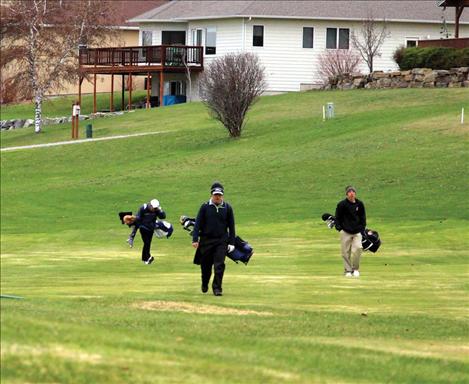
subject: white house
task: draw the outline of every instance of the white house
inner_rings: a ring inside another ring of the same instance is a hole
[[[329,49],[353,49],[350,39],[352,30],[360,28],[361,21],[371,14],[376,21],[386,20],[389,34],[381,49],[381,56],[375,59],[374,70],[394,70],[398,68],[392,57],[398,46],[416,46],[420,40],[441,38],[444,19],[451,35],[454,28],[454,12],[438,7],[438,1],[229,1],[185,1],[173,0],[166,4],[129,20],[140,25],[140,45],[168,45],[175,44],[204,46],[204,66],[210,65],[210,61],[227,53],[238,52],[253,52],[258,55],[266,71],[269,92],[301,91],[317,86],[321,81],[317,73],[318,56]],[[186,77],[182,72],[165,76],[164,93],[186,93]],[[469,37],[469,10],[460,19],[460,37]],[[193,74],[192,85],[192,97],[197,99],[197,74]],[[152,94],[158,94],[159,84],[154,82]],[[363,63],[361,70],[366,73],[368,67]]]

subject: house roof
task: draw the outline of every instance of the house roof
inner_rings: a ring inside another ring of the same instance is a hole
[[[175,22],[184,22],[189,20],[222,18],[247,17],[313,19],[363,20],[370,12],[376,20],[384,18],[389,21],[440,23],[443,11],[436,0],[393,0],[384,2],[379,0],[367,1],[359,0],[335,1],[208,1],[173,0],[159,7],[148,11],[131,19],[132,22],[152,22],[156,21]],[[445,12],[447,22],[454,22],[454,12]],[[463,13],[460,23],[469,23],[469,12]]]
[[[138,27],[138,23],[127,21],[131,18],[154,9],[168,2],[168,0],[135,0],[131,1],[119,0],[115,0],[111,3],[114,14],[112,15],[113,19],[117,25],[125,29],[127,27]]]

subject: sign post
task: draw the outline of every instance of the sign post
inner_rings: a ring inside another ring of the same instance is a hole
[[[78,139],[78,134],[80,110],[80,106],[78,101],[73,104],[72,109],[72,139]]]

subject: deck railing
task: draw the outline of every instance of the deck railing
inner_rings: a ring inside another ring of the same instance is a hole
[[[167,67],[203,66],[203,46],[173,46],[161,45],[159,46],[118,47],[98,48],[80,48],[79,57],[79,62],[80,66],[116,66],[161,65]]]

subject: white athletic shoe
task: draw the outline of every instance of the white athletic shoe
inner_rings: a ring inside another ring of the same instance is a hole
[[[360,276],[360,272],[358,270],[354,270],[356,271],[353,271],[353,277],[359,277]]]
[[[352,277],[352,275],[353,277],[352,272],[346,272],[345,275],[345,277]]]

